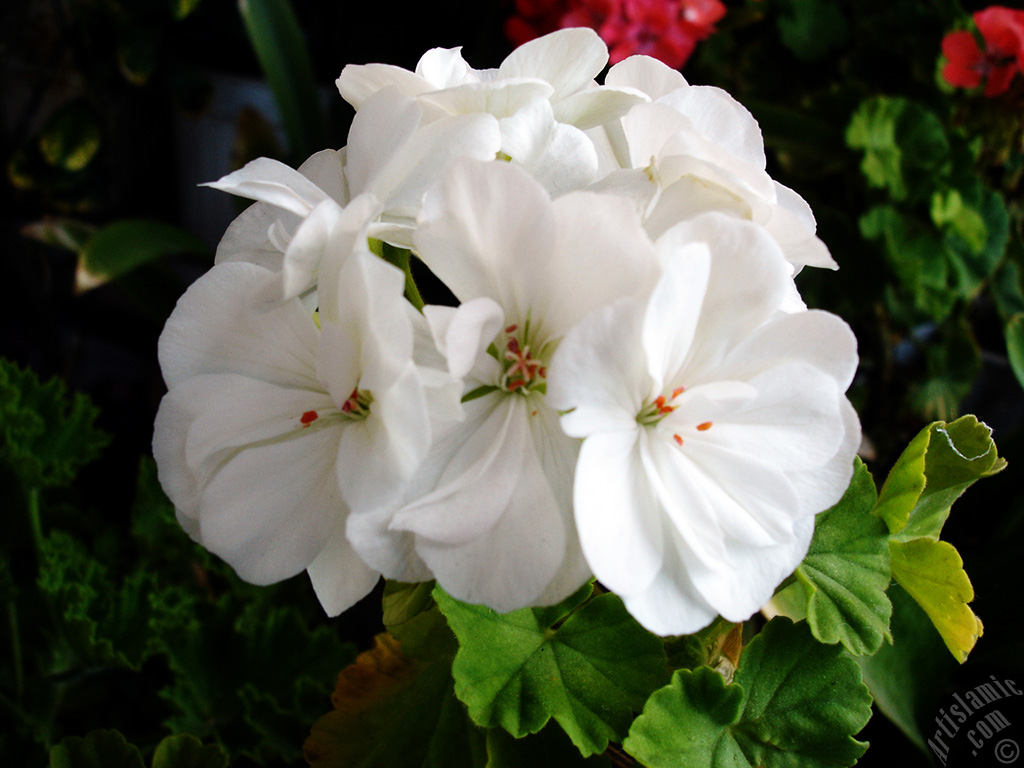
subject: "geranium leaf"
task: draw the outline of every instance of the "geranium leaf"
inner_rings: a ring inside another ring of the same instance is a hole
[[[564,731],[555,723],[550,723],[539,732],[522,738],[515,738],[502,729],[497,728],[487,731],[486,743],[488,760],[486,768],[522,768],[526,766],[569,768],[610,768],[612,762],[604,755],[592,755],[584,758],[570,740]]]
[[[922,728],[934,727],[932,720],[956,664],[943,650],[943,644],[930,619],[909,595],[898,585],[891,585],[889,591],[893,612],[891,626],[893,644],[883,644],[875,655],[859,657],[865,681],[879,710],[894,723],[921,749],[926,749]]]
[[[547,608],[524,609],[501,615],[486,607],[460,603],[438,588],[433,595],[461,645],[453,665],[456,693],[467,706],[475,722],[486,727],[501,727],[517,738],[540,730],[553,717],[584,756],[604,751],[609,741],[624,738],[633,716],[651,692],[667,680],[666,660],[661,640],[643,629],[628,613],[619,598],[608,593],[586,601],[591,591],[589,584],[561,604]]]
[[[676,768],[681,765],[715,768],[821,768],[853,765],[868,746],[852,738],[869,720],[871,697],[861,680],[858,666],[840,647],[818,644],[804,624],[794,624],[786,618],[773,619],[745,649],[732,684],[727,684],[721,675],[707,667],[676,671],[670,684],[652,695],[622,746],[648,768]]]
[[[164,738],[157,746],[152,759],[151,768],[226,768],[228,761],[228,756],[218,745],[214,744],[203,745],[200,740],[189,734],[180,734]]]
[[[904,589],[913,597],[929,616],[950,651],[958,661],[964,662],[983,630],[982,623],[967,605],[975,596],[957,550],[949,543],[926,538],[918,538],[908,542],[892,541],[891,550],[893,575]]]
[[[857,459],[857,469],[848,490],[838,504],[817,516],[814,535],[807,555],[795,573],[807,596],[802,607],[813,636],[823,643],[840,643],[854,655],[871,654],[878,650],[884,638],[890,640],[889,623],[891,608],[886,592],[890,579],[888,532],[884,523],[871,513],[876,497],[875,483],[865,466]]]
[[[0,359],[0,460],[10,464],[26,486],[63,486],[71,482],[82,467],[96,458],[109,439],[107,435],[93,426],[99,410],[82,394],[68,395],[64,382],[55,378],[42,384],[33,371],[21,368],[9,361]]]
[[[128,743],[122,734],[115,730],[91,731],[86,737],[66,737],[50,751],[50,768],[144,768],[144,763],[138,748]]]
[[[332,699],[335,709],[320,718],[313,726],[304,748],[307,761],[316,768],[482,768],[486,761],[483,730],[475,726],[454,694],[449,657],[423,662],[404,656],[399,643],[391,635],[383,634],[376,637],[374,648],[359,655],[354,663],[340,673]]]
[[[1005,460],[999,457],[989,428],[970,414],[950,423],[935,422],[920,432],[896,462],[880,493],[876,513],[886,521],[892,534],[905,541],[923,536],[937,539],[953,503],[975,480],[1000,472],[1006,465]]]

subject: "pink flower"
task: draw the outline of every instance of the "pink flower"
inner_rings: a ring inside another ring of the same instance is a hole
[[[984,93],[985,97],[995,97],[1007,91],[1015,75],[1024,69],[1024,11],[998,6],[992,6],[973,14],[973,20],[985,44],[986,50],[982,51],[975,36],[970,31],[957,31],[947,34],[942,42],[942,51],[947,60],[942,70],[942,75],[946,82],[956,87],[975,88],[985,81]]]
[[[692,53],[697,43],[714,32],[714,24],[724,16],[726,9],[720,0],[516,0],[516,14],[506,22],[506,35],[516,46],[559,28],[579,26],[593,28],[608,45],[612,65],[634,54],[644,54],[658,59],[674,68],[680,68]]]

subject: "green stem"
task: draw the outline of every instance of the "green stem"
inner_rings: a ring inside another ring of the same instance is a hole
[[[411,268],[411,254],[408,249],[398,248],[387,243],[381,243],[380,254],[384,260],[402,270],[405,275],[405,296],[415,308],[421,312],[425,304],[415,282]]]

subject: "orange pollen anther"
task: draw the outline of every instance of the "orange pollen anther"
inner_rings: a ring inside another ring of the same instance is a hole
[[[304,412],[300,418],[300,422],[306,427],[314,421],[318,419],[319,415],[315,410]]]
[[[515,324],[512,324],[505,328],[504,331],[505,333],[510,334],[514,332],[519,327]]]
[[[709,421],[710,422],[704,422],[696,426],[697,431],[705,431],[711,428],[713,424]]]
[[[674,439],[678,445],[682,446],[684,442],[683,438],[679,435],[677,434],[673,434]]]

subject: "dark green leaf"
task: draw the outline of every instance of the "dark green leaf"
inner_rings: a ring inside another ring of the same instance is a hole
[[[1005,333],[1008,357],[1014,373],[1019,383],[1024,387],[1024,313],[1018,313],[1009,318],[1005,327]]]
[[[82,251],[76,283],[78,290],[86,290],[121,276],[141,266],[166,256],[182,254],[207,254],[208,248],[199,238],[180,228],[155,221],[139,219],[119,221],[102,228],[89,239]]]
[[[503,615],[483,606],[463,604],[436,588],[434,597],[460,642],[454,665],[455,689],[476,723],[488,727],[501,727],[517,738],[540,730],[553,717],[585,756],[605,750],[610,740],[619,740],[626,734],[634,711],[638,711],[649,694],[667,679],[666,660],[660,639],[647,632],[631,617],[618,597],[607,593],[586,602],[592,588],[588,585],[559,605],[548,608],[523,609]]]
[[[537,733],[517,739],[500,728],[492,729],[487,732],[486,743],[488,760],[486,768],[611,768],[612,763],[605,755],[582,756],[562,729],[552,722]]]
[[[239,0],[239,8],[251,42],[272,90],[281,113],[292,156],[298,160],[304,159],[327,145],[312,67],[302,31],[288,0]]]
[[[893,607],[892,625],[893,645],[883,645],[874,656],[860,658],[864,679],[870,690],[880,711],[891,720],[921,749],[926,749],[921,727],[932,723],[940,697],[956,664],[944,650],[943,642],[937,633],[930,619],[908,594],[896,584],[888,590]]]
[[[10,465],[26,486],[61,486],[70,483],[77,475],[80,468],[94,460],[108,441],[108,436],[93,426],[98,411],[85,395],[77,394],[69,397],[63,382],[55,378],[43,384],[31,370],[20,368],[11,362],[0,359],[0,460]]]
[[[407,658],[392,637],[379,635],[373,649],[360,655],[355,663],[341,672],[332,699],[335,709],[317,720],[304,747],[306,759],[316,768],[483,768],[486,761],[483,730],[475,726],[454,694],[450,655],[423,662]]]
[[[114,730],[91,731],[86,737],[67,737],[50,750],[50,768],[144,768],[142,757],[137,747],[128,743],[120,733]]]
[[[196,738],[189,734],[180,734],[164,738],[158,745],[152,759],[151,768],[226,768],[228,761],[228,757],[220,747],[214,744],[204,745]]]
[[[99,150],[101,139],[100,129],[95,115],[90,108],[80,101],[66,106],[56,113],[44,129],[39,139],[39,147],[43,157],[50,165],[72,172],[80,171],[91,162]]]

